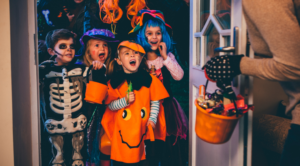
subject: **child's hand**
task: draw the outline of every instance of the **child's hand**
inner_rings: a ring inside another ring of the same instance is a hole
[[[156,75],[156,73],[151,71],[150,70],[150,74],[154,75],[155,77]]]
[[[153,121],[149,120],[148,119],[147,126],[150,124],[151,125],[154,130],[155,128],[155,123]]]
[[[163,58],[165,61],[167,58],[167,48],[165,43],[163,42],[162,41],[159,45],[159,48],[158,46],[160,54]]]
[[[102,63],[99,61],[94,61],[92,62],[93,68],[93,70],[98,70],[102,68],[103,67],[103,63]]]
[[[126,101],[128,101],[128,103],[131,103],[135,101],[135,96],[134,92],[131,92],[127,93],[125,97]]]

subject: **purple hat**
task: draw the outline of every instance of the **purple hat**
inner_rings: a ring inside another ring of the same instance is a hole
[[[85,46],[86,43],[89,39],[94,38],[92,39],[97,39],[102,40],[108,42],[116,42],[120,41],[115,39],[115,35],[110,31],[106,29],[93,29],[88,31],[81,37],[80,42],[82,46]]]

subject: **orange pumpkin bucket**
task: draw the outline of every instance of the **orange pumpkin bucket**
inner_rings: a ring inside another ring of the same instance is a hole
[[[239,119],[243,116],[242,114],[237,117],[235,116],[226,116],[209,113],[197,104],[197,100],[195,100],[195,104],[197,109],[196,116],[196,123],[195,130],[198,137],[203,140],[209,143],[216,144],[221,144],[227,142],[230,138],[232,134]]]

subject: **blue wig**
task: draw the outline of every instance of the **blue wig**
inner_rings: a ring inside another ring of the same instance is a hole
[[[153,18],[150,19],[144,23],[144,25],[139,31],[137,35],[136,42],[142,46],[145,50],[146,52],[153,51],[151,48],[151,45],[148,43],[146,35],[145,34],[147,25],[149,27],[160,27],[162,35],[162,40],[160,41],[166,43],[167,50],[167,54],[173,51],[173,44],[174,44],[170,36],[167,31],[165,24],[161,21],[157,19]]]

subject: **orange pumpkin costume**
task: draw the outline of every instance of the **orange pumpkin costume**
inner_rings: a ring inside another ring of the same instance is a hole
[[[132,81],[133,91],[135,94],[135,101],[128,106],[117,111],[112,111],[107,107],[102,120],[102,125],[111,142],[111,159],[119,162],[128,163],[137,163],[145,159],[145,155],[144,140],[150,139],[150,135],[146,125],[150,115],[150,101],[157,101],[169,97],[169,95],[162,83],[154,76],[143,70],[142,70],[132,74],[138,81]],[[113,101],[124,97],[127,93],[128,85],[126,79],[127,75],[123,72],[119,72],[119,75],[116,74],[108,83],[108,96],[104,103],[108,104]],[[162,104],[160,104],[160,111],[157,118],[156,129],[155,127],[154,133],[155,139],[157,139],[165,141],[166,135],[166,130],[164,110]]]

